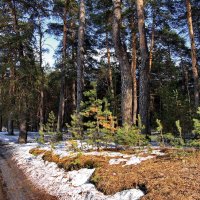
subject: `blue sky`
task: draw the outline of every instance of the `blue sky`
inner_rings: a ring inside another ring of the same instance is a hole
[[[45,40],[45,45],[43,46],[49,50],[49,52],[45,52],[43,56],[44,58],[44,62],[45,64],[49,63],[50,67],[53,67],[55,60],[53,57],[54,55],[54,53],[58,45],[59,41],[53,38],[55,37],[52,36],[48,36]]]

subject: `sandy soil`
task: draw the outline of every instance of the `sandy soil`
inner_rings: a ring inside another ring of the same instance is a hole
[[[17,168],[17,166],[11,158],[12,151],[12,147],[0,144],[0,200],[52,200],[57,200],[57,198],[50,195],[40,190],[33,185],[26,177],[22,172],[21,170]]]

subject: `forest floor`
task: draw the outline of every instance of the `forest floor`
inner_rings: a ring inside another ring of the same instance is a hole
[[[44,191],[35,187],[35,185],[29,180],[27,178],[20,168],[19,169],[15,162],[12,160],[11,149],[13,147],[9,146],[0,144],[0,200],[56,200],[57,198],[50,195]]]
[[[193,149],[183,149],[161,148],[155,147],[140,149],[135,149],[124,151],[113,149],[104,149],[98,152],[92,149],[86,152],[73,152],[68,149],[69,145],[67,141],[55,145],[55,149],[51,149],[49,144],[28,143],[24,145],[15,144],[15,136],[10,136],[0,133],[0,139],[9,144],[0,147],[0,163],[3,181],[0,184],[0,195],[6,195],[11,200],[47,199],[76,200],[140,200],[200,200],[200,152]],[[34,133],[31,140],[33,142]],[[11,143],[8,141],[11,137]],[[12,196],[12,190],[15,197]]]

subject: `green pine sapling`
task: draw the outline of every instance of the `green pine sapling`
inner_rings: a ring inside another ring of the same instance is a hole
[[[85,101],[81,103],[81,107],[82,109],[80,113],[84,121],[83,126],[86,127],[86,141],[90,144],[94,145],[98,148],[98,150],[101,145],[101,143],[110,142],[111,142],[113,135],[116,130],[115,128],[116,122],[116,118],[114,117],[109,109],[109,105],[106,99],[101,100],[97,98],[96,85],[94,81],[92,84],[91,84],[93,88],[91,90],[84,92]]]
[[[115,138],[115,142],[118,144],[123,145],[127,147],[134,146],[139,146],[146,145],[146,142],[145,135],[141,134],[141,133],[144,128],[144,126],[142,125],[140,116],[138,114],[138,126],[134,125],[131,125],[127,123],[124,123],[123,126],[117,129],[117,133]]]
[[[55,140],[57,140],[57,136],[60,134],[56,131],[56,119],[55,115],[53,111],[52,110],[49,114],[48,118],[47,123],[43,125],[43,130],[42,130],[39,132],[40,136],[40,140],[43,141],[45,140],[43,140],[44,136],[44,133],[50,136],[51,138],[50,140],[51,148],[55,148],[54,147]]]
[[[164,145],[164,141],[163,130],[163,126],[161,122],[161,120],[157,119],[156,120],[157,125],[156,129],[160,134],[160,141],[162,145]]]
[[[180,124],[180,120],[177,120],[175,123],[178,131],[179,133],[179,145],[182,145],[180,146],[184,145],[184,142],[182,134],[182,128]]]

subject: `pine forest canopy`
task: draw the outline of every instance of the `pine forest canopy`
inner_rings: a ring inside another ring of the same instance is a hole
[[[138,114],[141,118],[141,122],[144,126],[143,133],[148,134],[156,128],[156,119],[160,119],[168,132],[176,130],[175,121],[180,120],[184,133],[191,133],[192,127],[192,120],[199,106],[199,82],[200,50],[200,1],[196,0],[94,0],[52,0],[48,1],[40,0],[0,0],[0,127],[7,127],[9,133],[13,134],[14,128],[19,128],[20,133],[19,142],[25,143],[28,130],[38,130],[43,131],[44,125],[48,120],[49,113],[54,112],[56,123],[55,128],[58,133],[71,122],[73,114],[77,113],[79,121],[84,120],[81,114],[83,102],[90,102],[90,98],[83,93],[92,90],[91,83],[95,83],[97,98],[108,103],[110,112],[115,116],[118,126],[125,124],[138,124],[137,118]],[[60,43],[55,49],[54,55],[55,61],[54,67],[50,70],[44,56],[47,51],[46,37],[53,37]],[[105,107],[102,102],[101,109]]]

